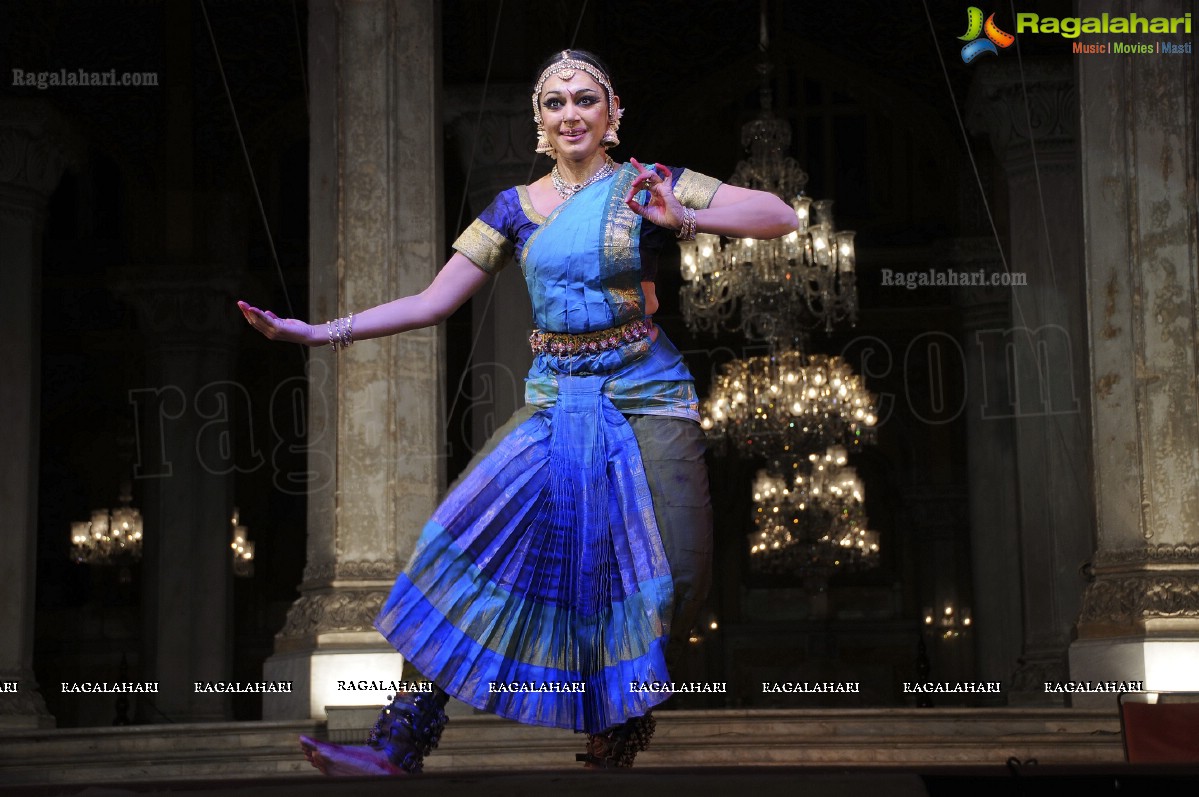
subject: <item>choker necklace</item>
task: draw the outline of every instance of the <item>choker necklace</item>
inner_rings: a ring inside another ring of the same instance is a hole
[[[606,157],[604,164],[592,175],[582,183],[574,184],[569,183],[562,177],[556,164],[551,171],[551,179],[555,189],[561,198],[567,199],[588,186],[613,174],[616,170],[616,165],[611,157]]]

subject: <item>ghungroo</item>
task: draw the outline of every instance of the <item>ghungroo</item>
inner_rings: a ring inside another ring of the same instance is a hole
[[[410,773],[418,773],[422,771],[424,757],[437,747],[442,732],[448,720],[444,710],[448,697],[444,691],[438,689],[431,693],[399,693],[383,708],[377,721],[367,738],[367,746],[384,752],[391,763]]]
[[[592,734],[588,736],[587,753],[576,754],[576,760],[584,763],[586,767],[605,768],[631,768],[637,753],[647,749],[656,727],[656,721],[650,713],[630,720],[600,734]]]

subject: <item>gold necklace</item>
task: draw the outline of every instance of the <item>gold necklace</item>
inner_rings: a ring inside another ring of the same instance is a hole
[[[599,169],[582,183],[572,184],[566,181],[561,175],[556,163],[551,171],[551,180],[559,196],[566,199],[594,183],[611,175],[616,171],[616,164],[610,156],[605,156],[605,162]]]

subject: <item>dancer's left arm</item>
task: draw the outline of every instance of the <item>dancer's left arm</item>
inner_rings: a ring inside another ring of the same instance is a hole
[[[711,233],[737,238],[767,239],[780,237],[797,229],[798,221],[795,210],[772,193],[724,184],[720,184],[708,208],[696,210],[696,227],[699,232]]]

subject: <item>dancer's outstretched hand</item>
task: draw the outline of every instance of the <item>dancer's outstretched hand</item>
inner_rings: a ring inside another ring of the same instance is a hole
[[[238,306],[249,324],[270,340],[299,343],[310,346],[318,346],[328,341],[313,325],[297,319],[281,318],[269,310],[262,310],[242,301],[237,301]]]

